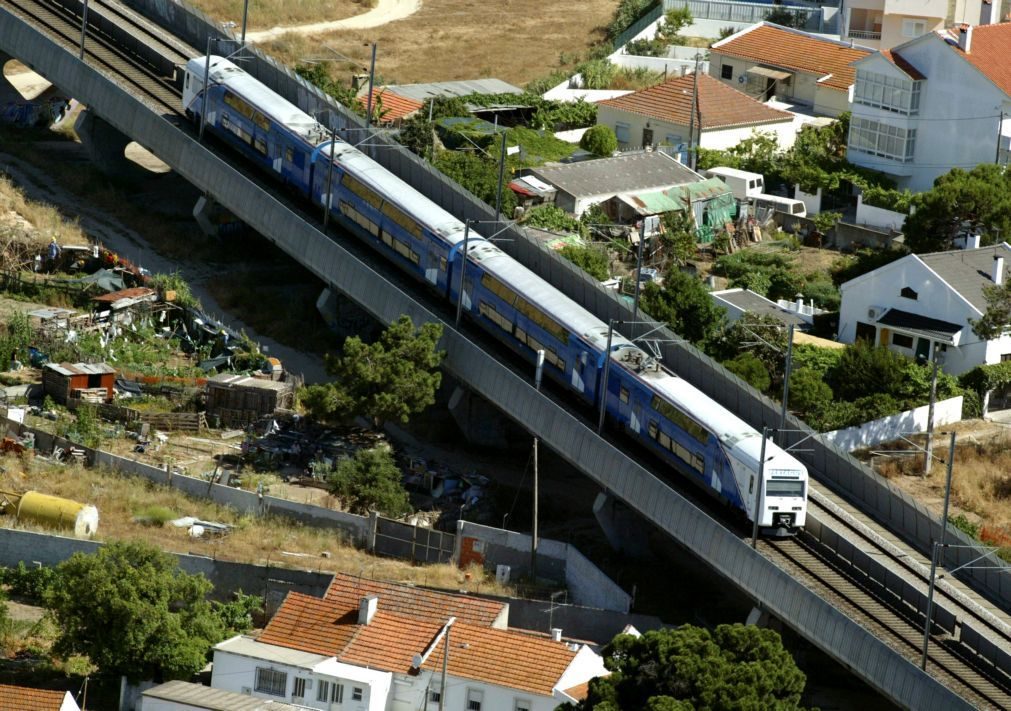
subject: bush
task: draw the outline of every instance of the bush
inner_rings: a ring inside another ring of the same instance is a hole
[[[759,391],[767,392],[771,385],[771,377],[768,370],[761,360],[751,352],[745,352],[723,364],[727,369]]]
[[[357,452],[354,457],[340,460],[332,470],[324,475],[332,493],[340,499],[349,512],[367,515],[373,509],[384,515],[395,518],[406,514],[412,511],[407,492],[403,487],[401,473],[388,449],[376,448]]]
[[[620,0],[612,20],[607,29],[607,38],[613,41],[640,18],[652,7],[656,4],[656,0]]]
[[[980,529],[979,525],[971,521],[962,513],[957,516],[949,517],[948,522],[954,527],[974,539],[979,539]]]
[[[905,214],[909,214],[913,199],[913,195],[908,189],[900,191],[896,189],[872,185],[862,188],[862,200],[864,204]]]
[[[523,215],[523,224],[541,229],[565,234],[584,235],[585,225],[579,220],[571,216],[563,210],[555,205],[546,204],[533,207]]]
[[[824,382],[822,374],[812,368],[801,367],[791,372],[788,402],[790,409],[803,413],[814,412],[833,400],[833,392],[830,386]]]
[[[582,87],[586,89],[601,90],[609,88],[617,72],[617,67],[606,59],[598,59],[584,62],[576,67],[576,72],[580,74],[582,78]]]
[[[46,592],[54,585],[57,576],[56,569],[47,567],[27,567],[24,562],[20,562],[16,568],[6,568],[0,569],[0,582],[8,587],[11,594],[17,597],[38,601],[42,600]]]
[[[581,246],[567,245],[560,250],[559,254],[580,268],[598,281],[604,281],[610,278],[610,259],[606,250],[597,246],[591,246],[587,247]]]
[[[170,521],[178,518],[175,512],[165,506],[155,505],[151,505],[138,510],[133,520],[144,525],[157,526],[163,526]]]
[[[613,129],[606,125],[602,124],[598,124],[588,129],[583,135],[580,141],[580,147],[598,156],[606,157],[614,153],[618,146],[616,135]]]

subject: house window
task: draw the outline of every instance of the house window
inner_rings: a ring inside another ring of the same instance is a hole
[[[360,687],[352,687],[352,692],[351,697],[352,701],[361,701],[363,697],[363,689]]]
[[[876,339],[876,329],[873,325],[862,322],[857,322],[856,329],[855,340],[859,341],[862,340],[874,343]]]
[[[527,699],[515,699],[514,706],[514,711],[531,711],[532,707],[531,701]]]
[[[1011,353],[1005,353],[1007,354],[1002,354],[1000,357],[1000,362],[1011,362]]]
[[[441,699],[441,690],[431,689],[428,695],[428,704],[438,704]]]
[[[292,696],[298,698],[305,698],[306,684],[307,680],[304,678],[297,677],[294,679]]]
[[[630,126],[628,123],[616,122],[615,129],[616,137],[619,143],[627,144],[630,140]]]
[[[729,80],[733,79],[733,65],[725,64],[721,66],[721,78],[725,80]]]
[[[339,704],[343,702],[343,685],[336,682],[324,681],[319,681],[316,700],[327,703],[335,703]]]
[[[286,695],[287,674],[284,672],[266,668],[256,668],[255,677],[255,691],[266,694],[282,697]]]
[[[915,147],[916,129],[904,129],[876,121],[860,118],[852,118],[851,123],[848,144],[850,148],[869,154],[891,159],[901,162],[912,162]]]
[[[892,340],[891,338],[892,345],[903,348],[911,349],[913,346],[913,337],[897,333],[892,335]]]
[[[907,20],[909,19],[903,21],[902,28],[902,33],[903,37],[914,38],[921,36],[926,33],[926,22],[922,20]]]
[[[900,296],[909,299],[914,300],[918,300],[918,293],[914,290],[908,287],[903,287],[900,292]]]
[[[467,698],[466,711],[481,711],[483,700],[483,691],[472,689],[467,689]]]
[[[918,113],[921,82],[897,78],[873,72],[858,70],[854,87],[854,103],[875,107],[905,115],[914,115]]]

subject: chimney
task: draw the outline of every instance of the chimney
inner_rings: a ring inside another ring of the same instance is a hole
[[[551,628],[551,637],[552,641],[557,642],[561,642],[562,638],[562,628]]]
[[[992,278],[994,285],[999,286],[1003,285],[1004,281],[1004,257],[1000,256],[994,256]]]
[[[972,34],[973,29],[971,25],[965,24],[961,24],[958,29],[959,33],[958,38],[958,47],[966,54],[970,54]]]
[[[365,625],[370,624],[377,610],[378,604],[378,595],[370,595],[365,597],[361,598],[358,619],[358,624]]]
[[[977,249],[980,247],[981,235],[979,234],[971,234],[966,237],[965,249]]]
[[[802,313],[804,305],[803,295],[800,293],[795,294],[796,313]]]

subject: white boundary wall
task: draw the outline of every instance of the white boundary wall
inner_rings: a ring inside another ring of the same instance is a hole
[[[858,225],[865,225],[873,227],[902,231],[907,214],[906,214],[869,205],[863,202],[862,195],[858,195],[857,204],[856,221]]]
[[[925,405],[914,409],[866,423],[858,427],[852,427],[834,431],[820,435],[823,439],[830,442],[843,451],[849,451],[893,440],[910,433],[926,432],[929,406]],[[935,403],[934,422],[935,429],[940,426],[960,421],[962,417],[963,396],[959,396]]]

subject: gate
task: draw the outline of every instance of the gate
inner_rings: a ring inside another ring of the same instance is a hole
[[[455,544],[455,535],[426,527],[422,527],[384,518],[378,517],[376,521],[374,553],[408,560],[419,563],[451,563]]]

